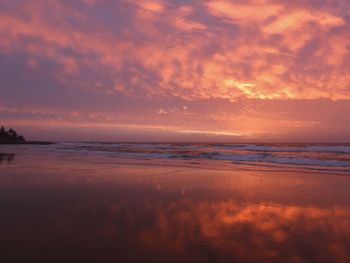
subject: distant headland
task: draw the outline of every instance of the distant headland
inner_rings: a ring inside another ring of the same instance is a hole
[[[21,144],[26,143],[26,139],[22,136],[18,134],[15,130],[11,129],[7,130],[2,126],[0,129],[0,144]]]
[[[39,144],[43,145],[48,144],[54,144],[51,142],[47,142],[31,141],[27,141],[23,136],[18,134],[15,130],[11,128],[8,130],[7,130],[2,126],[1,125],[0,132],[0,144]]]

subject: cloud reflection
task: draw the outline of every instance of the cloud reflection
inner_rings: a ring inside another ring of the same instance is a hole
[[[45,196],[47,201],[37,199],[33,196],[29,201],[30,210],[42,207],[35,216],[28,210],[21,210],[18,215],[22,218],[11,218],[12,212],[6,214],[2,220],[1,231],[9,244],[18,244],[19,236],[28,251],[26,255],[35,258],[41,250],[39,245],[43,240],[47,249],[53,253],[59,248],[62,259],[69,257],[71,246],[88,262],[95,262],[93,259],[102,255],[102,259],[120,258],[125,262],[143,261],[152,263],[155,255],[162,262],[170,258],[174,261],[205,262],[225,262],[232,261],[265,262],[347,262],[350,258],[349,249],[350,209],[346,207],[322,207],[312,206],[253,203],[244,206],[232,200],[212,200],[208,201],[195,199],[175,200],[169,196],[140,195],[136,192],[134,197],[112,193],[108,187],[103,189],[104,194],[96,188],[90,190],[89,197],[79,189],[73,189],[81,196],[68,203],[64,196],[58,200],[52,199],[50,194],[41,190],[37,194]],[[10,234],[4,227],[3,223],[17,226]],[[58,194],[54,190],[51,194]],[[33,217],[40,217],[39,221]],[[86,251],[90,247],[94,249]]]

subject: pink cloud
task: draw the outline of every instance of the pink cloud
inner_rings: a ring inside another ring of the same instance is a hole
[[[321,115],[306,123],[307,116],[282,116],[283,104],[271,112],[266,108],[260,109],[260,114],[232,114],[229,107],[218,113],[216,101],[245,102],[248,106],[252,100],[265,101],[288,101],[305,101],[302,107],[307,110],[308,101],[323,99],[335,101],[348,101],[350,97],[350,45],[349,4],[345,1],[329,1],[321,4],[312,0],[289,3],[282,1],[232,1],[222,0],[188,1],[183,4],[171,0],[115,1],[25,1],[3,1],[0,16],[0,55],[11,63],[16,72],[16,77],[3,73],[1,90],[3,95],[0,99],[5,105],[18,104],[21,98],[23,108],[35,108],[34,101],[42,107],[47,107],[44,97],[48,95],[56,106],[51,106],[55,110],[59,108],[57,115],[70,111],[79,113],[63,117],[69,120],[72,116],[86,122],[90,113],[97,115],[89,121],[98,119],[105,123],[115,122],[125,125],[132,123],[185,130],[214,132],[267,133],[270,126],[276,127],[271,133],[291,132],[301,127],[327,126]],[[212,101],[216,104],[206,116],[211,123],[209,128],[200,111],[172,112],[174,106],[160,105],[152,110],[153,114],[143,114],[137,117],[131,117],[136,111],[130,109],[119,112],[109,103],[108,109],[98,110],[105,105],[89,99],[89,104],[64,111],[66,101],[80,100],[78,93],[87,94],[88,98],[107,96],[109,101],[113,98],[126,105],[130,100],[136,99],[147,105],[152,101]],[[268,117],[275,120],[265,125],[254,125],[260,120]],[[166,120],[169,114],[175,114],[176,124]],[[5,73],[9,65],[4,62],[0,66]],[[159,109],[168,114],[157,114]],[[14,78],[19,79],[20,84],[13,82]]]

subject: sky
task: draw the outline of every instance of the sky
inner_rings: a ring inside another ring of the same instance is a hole
[[[350,5],[350,1],[342,0],[174,0],[0,0],[0,125],[15,128],[29,139],[36,140],[145,141],[310,142],[350,142]]]

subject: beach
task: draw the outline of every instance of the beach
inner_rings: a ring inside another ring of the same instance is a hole
[[[93,145],[94,151],[86,151],[87,145],[83,145],[84,153],[66,144],[59,149],[53,145],[0,146],[1,157],[0,168],[0,252],[0,262],[328,262],[350,262],[350,178],[345,164],[340,170],[329,162],[327,167],[320,167],[320,163],[291,169],[291,162],[282,165],[280,160],[275,167],[255,159],[252,165],[213,158],[208,159],[188,157],[188,153],[180,158],[163,158],[152,148],[153,157],[122,155],[111,154],[111,150],[103,152],[101,147],[114,148],[118,146]],[[144,154],[148,146],[126,146],[141,149],[134,152]],[[347,162],[347,155],[341,158],[338,153],[337,162]]]
[[[323,263],[350,263],[350,0],[329,0],[325,1],[229,0],[0,0],[0,263]]]

